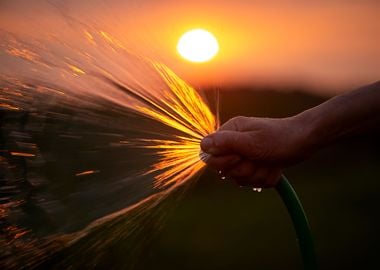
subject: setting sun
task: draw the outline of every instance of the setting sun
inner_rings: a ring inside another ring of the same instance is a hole
[[[217,41],[215,37],[209,32],[205,30],[201,29],[195,29],[187,32],[182,35],[178,42],[177,47],[178,53],[184,58],[192,62],[205,62],[213,58],[217,54],[219,50],[219,46]]]

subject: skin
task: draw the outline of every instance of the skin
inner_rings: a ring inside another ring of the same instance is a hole
[[[372,130],[380,125],[380,81],[375,83],[335,97],[319,105],[292,117],[275,119],[269,118],[244,117],[240,116],[231,119],[221,126],[216,132],[205,137],[201,143],[202,150],[211,155],[205,163],[219,171],[224,175],[235,180],[238,185],[268,188],[276,185],[284,168],[298,163],[313,155],[318,150],[339,140],[344,137]]]

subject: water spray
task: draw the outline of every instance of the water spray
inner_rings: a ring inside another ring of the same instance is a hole
[[[14,132],[14,124],[4,125],[10,137],[20,151],[15,152],[13,144],[3,150],[7,155],[0,160],[8,170],[15,157],[30,158],[25,164],[31,164],[29,172],[35,182],[26,186],[30,179],[7,177],[0,194],[1,218],[7,222],[4,231],[0,232],[0,256],[7,268],[35,268],[55,255],[65,254],[57,265],[68,265],[72,268],[99,265],[105,261],[109,253],[121,239],[128,240],[131,235],[137,238],[141,235],[135,222],[139,218],[152,213],[152,209],[172,191],[199,173],[207,165],[202,162],[206,157],[198,152],[201,139],[217,130],[219,123],[219,92],[216,98],[216,115],[214,115],[201,95],[165,65],[133,53],[111,34],[79,20],[71,20],[62,26],[61,31],[65,33],[65,39],[47,31],[29,36],[1,31],[0,52],[8,64],[5,71],[0,69],[0,109],[28,113],[28,125],[19,132]],[[305,268],[309,270],[316,270],[316,262],[310,229],[300,201],[287,179],[283,176],[276,188],[287,208],[295,228]],[[104,161],[92,158],[85,168],[80,168],[84,161],[78,157],[88,158],[88,153],[114,153]],[[136,164],[134,152],[141,147],[144,159],[138,160],[142,167],[141,172],[134,174]],[[117,171],[110,170],[106,164],[115,158],[124,166]],[[58,163],[50,164],[50,158],[70,165],[71,173],[67,173],[67,167]],[[78,183],[77,177],[93,176],[92,180]],[[59,145],[71,145],[74,139],[78,148],[68,149]],[[41,171],[54,171],[54,175],[40,175]],[[121,155],[116,149],[132,149],[129,155],[123,150]],[[45,149],[49,162],[43,163]],[[129,165],[130,171],[125,170],[125,164]],[[47,227],[34,226],[38,223]],[[92,141],[98,145],[89,146]],[[58,153],[61,148],[64,153]]]

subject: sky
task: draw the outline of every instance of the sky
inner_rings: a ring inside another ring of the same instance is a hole
[[[302,85],[332,93],[338,93],[380,79],[380,1],[356,1],[352,0],[340,1],[291,1],[287,0],[277,1],[272,0],[264,1],[171,1],[167,0],[155,1],[151,0],[131,1],[16,1],[0,2],[0,28],[14,31],[22,29],[23,32],[44,31],[53,25],[58,16],[68,14],[85,22],[106,30],[111,33],[132,50],[166,64],[187,81],[197,86],[252,85]],[[203,28],[213,33],[218,40],[220,47],[219,54],[210,62],[199,64],[190,63],[179,56],[175,48],[180,35],[193,28]],[[52,3],[59,10],[50,7]],[[41,26],[36,28],[36,21]]]

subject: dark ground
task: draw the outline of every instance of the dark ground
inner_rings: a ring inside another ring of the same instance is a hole
[[[265,190],[259,194],[248,188],[240,188],[230,182],[220,180],[214,171],[207,170],[181,200],[172,200],[176,207],[169,212],[167,222],[161,224],[162,229],[155,234],[152,242],[147,242],[141,259],[136,264],[136,269],[187,269],[191,270],[214,269],[302,269],[300,257],[293,228],[284,206],[274,190]],[[308,215],[315,239],[318,257],[321,269],[378,269],[377,253],[380,249],[380,219],[378,214],[380,182],[380,152],[379,131],[345,140],[335,146],[324,149],[310,159],[284,171],[294,186]],[[323,102],[324,98],[294,92],[286,94],[270,90],[254,91],[248,88],[234,91],[222,91],[221,100],[221,116],[222,122],[236,115],[272,117],[286,117]],[[128,253],[123,243],[115,243],[114,250],[106,261],[112,270],[112,265],[123,260],[123,253]],[[122,169],[110,166],[110,173]],[[96,256],[96,254],[82,254],[85,262],[85,256]],[[110,153],[102,151],[103,159]],[[61,153],[66,148],[57,146]],[[70,170],[70,162],[64,166]]]
[[[219,180],[214,171],[208,170],[200,179],[198,183],[178,205],[154,243],[145,266],[150,269],[302,269],[299,253],[293,229],[285,208],[274,190],[265,190],[259,194],[247,188],[240,188],[231,183]],[[321,269],[378,269],[379,265],[377,256],[380,249],[380,218],[379,211],[380,199],[379,195],[380,185],[380,152],[379,131],[345,140],[334,146],[323,150],[310,159],[285,171],[303,203],[309,219],[315,239],[316,249]],[[322,102],[323,98],[298,93],[282,94],[274,92],[251,92],[242,90],[235,92],[223,92],[221,100],[222,121],[237,115],[273,117],[282,117],[294,114]]]

